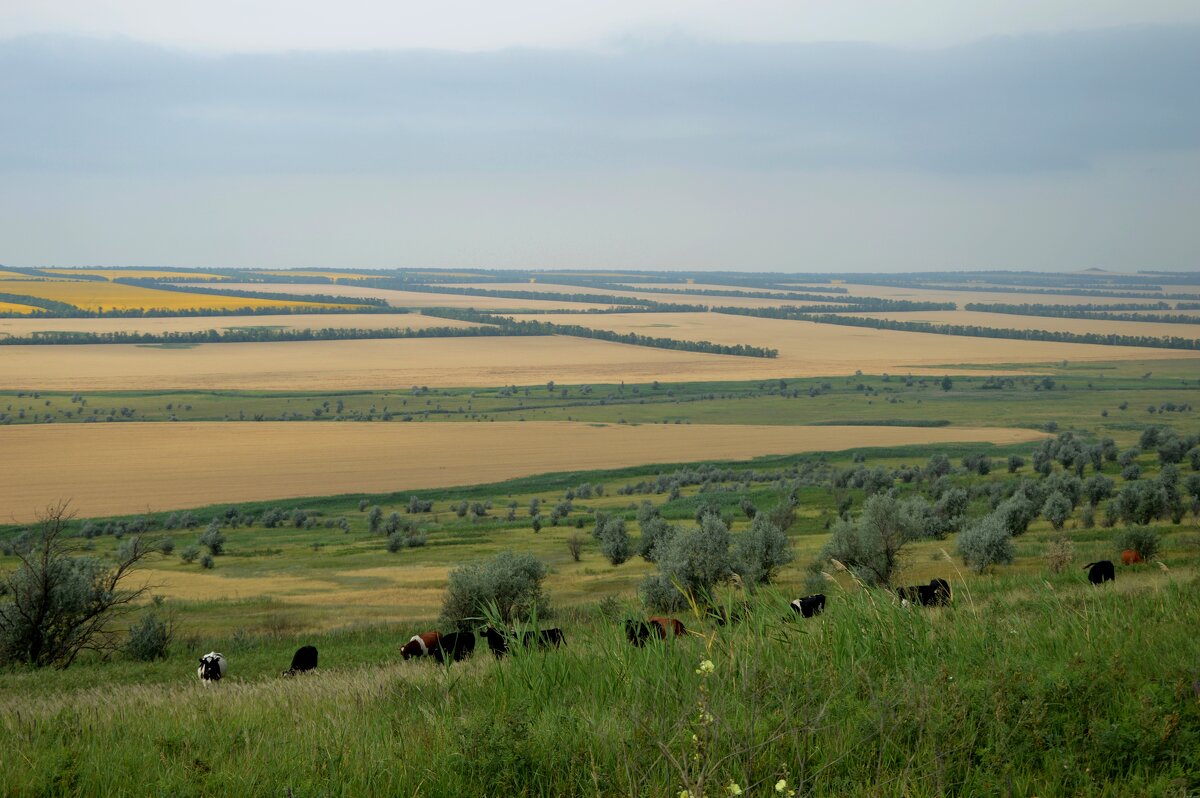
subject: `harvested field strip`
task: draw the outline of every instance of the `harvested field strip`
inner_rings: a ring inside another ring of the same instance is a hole
[[[292,330],[331,329],[378,329],[399,328],[422,329],[438,327],[472,327],[473,323],[453,319],[425,316],[416,313],[372,314],[302,314],[204,317],[188,316],[171,317],[41,318],[18,319],[0,318],[0,336],[26,337],[37,332],[76,332],[107,333],[122,332],[160,334],[175,332],[201,332],[209,330],[233,330],[251,328],[268,328]]]
[[[80,515],[91,516],[193,507],[215,503],[292,498],[358,492],[383,492],[485,483],[541,473],[625,467],[650,462],[670,463],[751,458],[761,455],[961,441],[983,441],[1005,444],[1038,439],[1042,434],[1027,430],[958,428],[721,426],[707,425],[608,425],[556,422],[295,425],[283,423],[218,423],[54,425],[0,428],[0,504],[19,521],[29,520],[43,507],[66,498]]]
[[[590,310],[609,307],[612,305],[538,300],[534,299],[514,299],[409,291],[375,288],[343,283],[336,285],[336,294],[353,298],[375,298],[384,300],[393,307],[424,308],[428,307],[473,308],[481,310],[502,310],[515,311],[525,309],[533,311],[544,310]],[[224,283],[219,287],[226,289],[298,295],[329,294],[334,288],[329,284],[276,283]],[[186,288],[188,283],[179,283]]]
[[[601,341],[552,336],[514,338],[324,341],[286,343],[201,344],[185,349],[112,345],[0,347],[0,389],[82,391],[201,389],[242,389],[304,391],[407,389],[416,384],[437,387],[544,385],[549,379],[568,384],[722,381],[854,374],[856,370],[876,374],[993,374],[997,365],[1127,360],[1142,361],[1196,357],[1200,366],[1200,354],[1168,350],[989,339],[899,332],[717,314],[617,314],[594,318],[576,315],[535,317],[543,320],[591,323],[602,329],[778,347],[779,358],[745,358],[639,347]],[[1038,370],[1026,365],[1022,373]]]
[[[1133,298],[1075,295],[1067,293],[1059,294],[1017,293],[955,290],[951,288],[930,289],[901,286],[885,286],[858,284],[848,281],[839,285],[848,289],[850,295],[919,301],[945,301],[954,302],[961,306],[970,303],[990,302],[1015,304],[1019,303],[1042,304],[1078,304],[1082,303],[1097,304],[1122,304],[1144,302],[1150,304],[1161,301],[1162,297],[1148,298]],[[796,290],[802,290],[798,285]]]
[[[255,299],[169,291],[102,281],[25,281],[4,281],[4,293],[23,294],[69,304],[88,311],[111,310],[148,310],[152,309],[185,310],[212,308],[219,309],[253,307],[276,307],[317,306],[321,304],[269,299]]]
[[[801,300],[763,299],[751,297],[729,297],[698,294],[678,294],[636,291],[613,286],[587,287],[540,282],[536,283],[472,283],[456,284],[452,287],[492,290],[525,291],[542,293],[589,294],[608,296],[627,297],[661,303],[701,305],[725,305],[738,307],[759,308],[786,306],[801,307],[823,303]],[[598,305],[585,305],[584,307],[598,307]],[[512,304],[517,300],[505,300]]]

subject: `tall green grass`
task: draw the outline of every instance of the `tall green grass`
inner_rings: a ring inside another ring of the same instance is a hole
[[[190,656],[138,667],[91,665],[78,672],[105,676],[103,685],[65,687],[54,674],[29,679],[20,694],[8,693],[0,710],[0,793],[15,795],[534,795],[727,796],[733,783],[750,795],[772,795],[780,778],[800,795],[934,796],[939,795],[1189,795],[1200,789],[1200,583],[1155,573],[1134,589],[1091,588],[1074,572],[1050,578],[1012,576],[973,581],[949,609],[905,609],[881,592],[830,588],[828,611],[814,620],[791,619],[784,595],[761,593],[743,622],[723,628],[687,615],[688,637],[635,650],[622,637],[620,609],[579,609],[554,621],[567,632],[566,648],[494,660],[483,645],[471,660],[444,669],[425,661],[398,662],[397,651],[410,629],[357,630],[321,637],[322,670],[293,680],[278,677],[297,641],[281,638],[229,641],[230,679],[209,688],[198,685]]]

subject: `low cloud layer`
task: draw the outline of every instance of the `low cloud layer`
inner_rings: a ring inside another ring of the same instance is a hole
[[[414,258],[437,265],[597,265],[628,261],[647,267],[803,268],[787,209],[819,214],[826,228],[799,249],[817,267],[1054,266],[1039,247],[1073,267],[1095,264],[1105,230],[1064,230],[1060,239],[1022,215],[1022,206],[1045,214],[1048,196],[1081,206],[1060,209],[1065,223],[1101,226],[1100,217],[1121,208],[1127,219],[1155,220],[1157,240],[1140,242],[1145,267],[1170,265],[1197,243],[1194,232],[1160,229],[1180,203],[1196,212],[1195,193],[1174,184],[1200,147],[1200,103],[1195,102],[1195,76],[1200,73],[1200,29],[1149,28],[992,39],[948,49],[916,50],[859,44],[711,45],[680,41],[610,53],[516,50],[489,53],[397,52],[199,56],[118,41],[38,37],[0,42],[0,226],[10,262],[55,260],[195,262],[198,252],[171,250],[155,239],[87,254],[79,232],[129,224],[115,207],[137,214],[139,196],[158,225],[187,231],[188,217],[168,218],[155,193],[188,185],[200,207],[222,195],[221,224],[255,213],[273,186],[302,186],[297,193],[280,190],[270,215],[279,224],[309,225],[322,216],[358,226],[354,256],[377,265],[404,265]],[[869,255],[858,245],[840,248],[828,225],[852,237],[867,236],[889,217],[910,218],[915,207],[971,227],[1038,230],[1025,248],[986,249],[928,240],[922,253]],[[438,246],[415,229],[400,239],[376,217],[381,193],[426,220],[421,228],[479,232],[478,246]],[[336,262],[336,251],[248,247],[240,231],[224,249],[205,246],[203,258],[254,263]],[[647,197],[676,208],[648,229],[638,205]],[[754,231],[754,263],[731,264],[747,231]],[[479,218],[479,196],[496,199],[488,219]],[[32,231],[56,227],[60,233],[40,242]],[[1166,168],[1167,180],[1147,179],[1147,170]],[[129,192],[106,207],[101,195]],[[1102,183],[1112,196],[1088,196]],[[991,217],[962,218],[968,208]]]

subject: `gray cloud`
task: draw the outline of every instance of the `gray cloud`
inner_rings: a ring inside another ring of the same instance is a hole
[[[716,168],[746,170],[885,169],[987,174],[1079,169],[1109,155],[1189,149],[1200,145],[1200,104],[1195,101],[1194,77],[1200,73],[1200,29],[1142,29],[1001,38],[941,50],[908,50],[865,44],[713,45],[682,41],[609,54],[531,49],[472,54],[424,51],[198,56],[124,42],[36,37],[0,43],[0,170],[145,174],[389,174],[490,171]]]

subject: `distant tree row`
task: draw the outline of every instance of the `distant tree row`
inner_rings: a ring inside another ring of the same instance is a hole
[[[935,324],[927,322],[905,321],[842,315],[824,314],[802,317],[806,320],[821,323],[890,330],[976,337],[1094,344],[1102,345],[1129,346],[1191,350],[1200,349],[1200,339],[1189,339],[1176,336],[1137,336],[1097,333],[1076,333],[1039,330],[988,327],[976,325],[950,324]]]
[[[1181,314],[1116,312],[1103,306],[1089,305],[1076,306],[1062,305],[1016,305],[969,303],[964,308],[970,311],[1029,316],[1117,321],[1151,322],[1185,324],[1200,324],[1200,316]],[[1124,305],[1112,306],[1116,309],[1133,309],[1144,308],[1152,310],[1166,310],[1171,308],[1164,302],[1145,305]]]
[[[471,310],[439,308],[423,310],[424,315],[429,315],[498,326],[507,335],[559,335],[596,339],[620,343],[673,350],[753,357],[774,358],[779,355],[776,349],[743,344],[728,345],[702,341],[692,341],[646,336],[634,333],[619,333],[612,331],[594,329],[578,325],[564,325],[534,320],[517,321],[509,317]]]
[[[39,331],[27,336],[0,337],[0,345],[118,344],[179,344],[269,342],[465,337],[489,337],[513,335],[497,327],[446,327],[365,329],[356,328],[283,329],[246,327],[233,329],[184,332],[107,332]],[[549,334],[529,332],[520,334]]]

